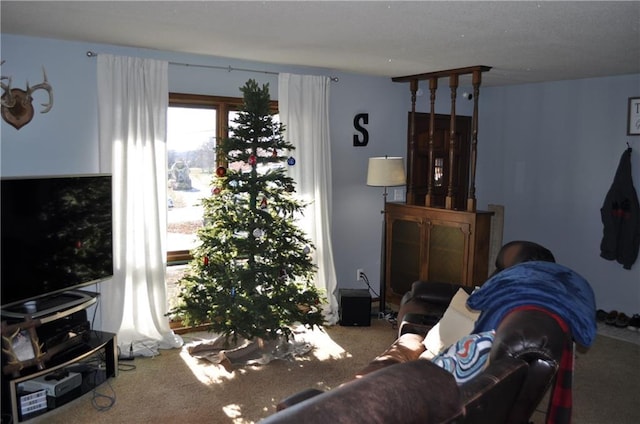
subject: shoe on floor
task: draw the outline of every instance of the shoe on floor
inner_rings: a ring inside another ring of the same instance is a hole
[[[602,309],[598,309],[596,315],[597,321],[602,322],[604,322],[607,316],[607,312]]]
[[[640,329],[640,314],[634,314],[629,321],[629,327],[633,327],[632,328],[637,330]]]
[[[608,325],[615,325],[618,316],[618,312],[615,310],[613,310],[608,313],[605,319],[605,323]]]
[[[626,328],[629,324],[630,319],[626,314],[622,313],[620,313],[617,318],[615,324],[616,327],[622,328]]]

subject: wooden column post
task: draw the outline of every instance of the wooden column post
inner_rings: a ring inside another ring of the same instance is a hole
[[[451,92],[450,132],[449,149],[448,153],[449,155],[449,167],[448,174],[449,178],[447,190],[447,194],[445,200],[445,209],[453,209],[454,203],[453,181],[455,158],[457,145],[456,141],[456,100],[459,75],[456,73],[449,76],[449,84]]]
[[[478,111],[479,89],[481,82],[481,72],[478,70],[474,70],[472,76],[473,94],[474,106],[472,120],[472,136],[471,147],[470,170],[469,191],[467,199],[467,211],[475,212],[477,207],[477,202],[475,194],[475,182],[476,172],[477,150],[478,122]]]
[[[428,156],[428,165],[426,169],[427,175],[427,193],[425,197],[425,206],[430,207],[432,206],[432,200],[434,180],[434,152],[433,154],[434,145],[435,109],[436,91],[437,90],[438,80],[436,76],[429,79],[430,99],[430,110]]]
[[[410,80],[411,102],[411,108],[409,124],[409,134],[408,157],[408,163],[406,181],[407,179],[406,202],[408,204],[415,204],[415,193],[413,173],[415,172],[415,157],[417,149],[415,130],[416,99],[419,83],[419,79]]]
[[[482,72],[490,71],[491,67],[479,65],[475,66],[397,77],[393,77],[392,82],[407,82],[411,84],[412,104],[410,119],[408,140],[407,203],[415,205],[415,186],[423,184],[423,170],[415,169],[417,143],[415,131],[415,113],[416,94],[419,82],[428,80],[431,93],[431,106],[427,171],[427,189],[425,197],[425,205],[433,207],[436,202],[440,208],[440,197],[436,197],[436,190],[440,196],[439,187],[435,187],[434,174],[434,153],[437,131],[434,135],[435,127],[435,94],[438,79],[448,77],[451,91],[451,105],[449,139],[449,146],[446,148],[449,160],[443,163],[446,179],[443,183],[448,185],[445,192],[444,209],[453,209],[458,206],[465,208],[464,201],[466,196],[466,211],[476,211],[475,184],[477,153],[478,107],[479,90]],[[456,127],[456,96],[460,75],[472,75],[473,83],[474,110],[472,124],[472,138],[468,153],[469,161],[469,167],[463,171],[469,176],[467,181],[457,181],[458,186],[465,186],[458,188],[454,185],[454,175],[458,174],[459,169],[455,169],[457,152],[460,147],[460,142]]]

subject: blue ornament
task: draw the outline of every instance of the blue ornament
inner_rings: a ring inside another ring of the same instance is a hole
[[[295,165],[296,161],[292,156],[290,156],[287,161],[288,165],[292,166]]]

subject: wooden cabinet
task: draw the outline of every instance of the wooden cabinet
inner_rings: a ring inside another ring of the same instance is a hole
[[[483,211],[470,212],[395,203],[387,203],[385,208],[386,224],[386,249],[385,294],[386,301],[398,306],[403,295],[411,289],[411,284],[417,280],[458,283],[468,286],[481,285],[488,276],[489,246],[491,219],[493,212]]]
[[[411,95],[411,108],[409,112],[407,151],[407,204],[386,203],[385,225],[384,300],[398,306],[403,295],[409,291],[414,281],[450,282],[470,286],[481,285],[488,276],[492,212],[476,210],[475,181],[478,136],[478,99],[482,73],[492,68],[479,65],[469,67],[391,78],[395,82],[408,83]],[[456,102],[460,76],[470,76],[473,89],[473,113],[471,117],[456,116]],[[435,113],[436,93],[440,78],[448,78],[451,103],[450,114],[444,115]],[[416,105],[420,82],[428,82],[430,112],[426,114],[417,112]]]
[[[465,210],[468,190],[470,157],[471,125],[472,117],[462,116],[456,116],[455,123],[454,143],[456,147],[450,160],[451,133],[450,129],[451,119],[449,115],[436,114],[434,118],[433,143],[430,143],[430,114],[417,112],[413,114],[409,113],[409,127],[414,124],[415,142],[412,149],[410,135],[408,136],[407,151],[413,151],[413,159],[409,164],[407,171],[407,203],[424,206],[428,190],[428,184],[431,180],[431,207],[444,208],[446,196],[450,191],[452,198],[452,209]],[[449,191],[449,181],[452,185]]]
[[[440,206],[442,196],[444,196],[444,208],[449,210],[456,209],[474,212],[476,208],[475,185],[478,133],[478,99],[482,73],[491,69],[489,66],[476,66],[391,78],[395,82],[409,82],[411,97],[411,107],[409,115],[408,138],[408,159],[407,204],[422,204],[428,207]],[[456,101],[459,76],[471,75],[473,90],[473,113],[470,122],[461,120],[456,114]],[[435,114],[436,93],[439,79],[447,76],[449,81],[451,108],[448,116],[449,122],[443,121],[444,116]],[[427,123],[426,118],[417,112],[416,105],[420,81],[428,81],[430,110]],[[425,183],[426,178],[426,193],[423,201],[417,198],[422,195],[420,186]],[[466,200],[466,207],[461,207],[463,195]]]

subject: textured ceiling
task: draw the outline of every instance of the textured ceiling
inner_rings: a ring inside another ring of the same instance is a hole
[[[209,55],[271,63],[319,67],[364,74],[393,77],[478,65],[492,66],[493,70],[483,75],[483,85],[502,85],[640,73],[640,2],[579,2],[519,1],[515,2],[403,1],[259,1],[4,1],[0,3],[2,33],[6,33]]]

